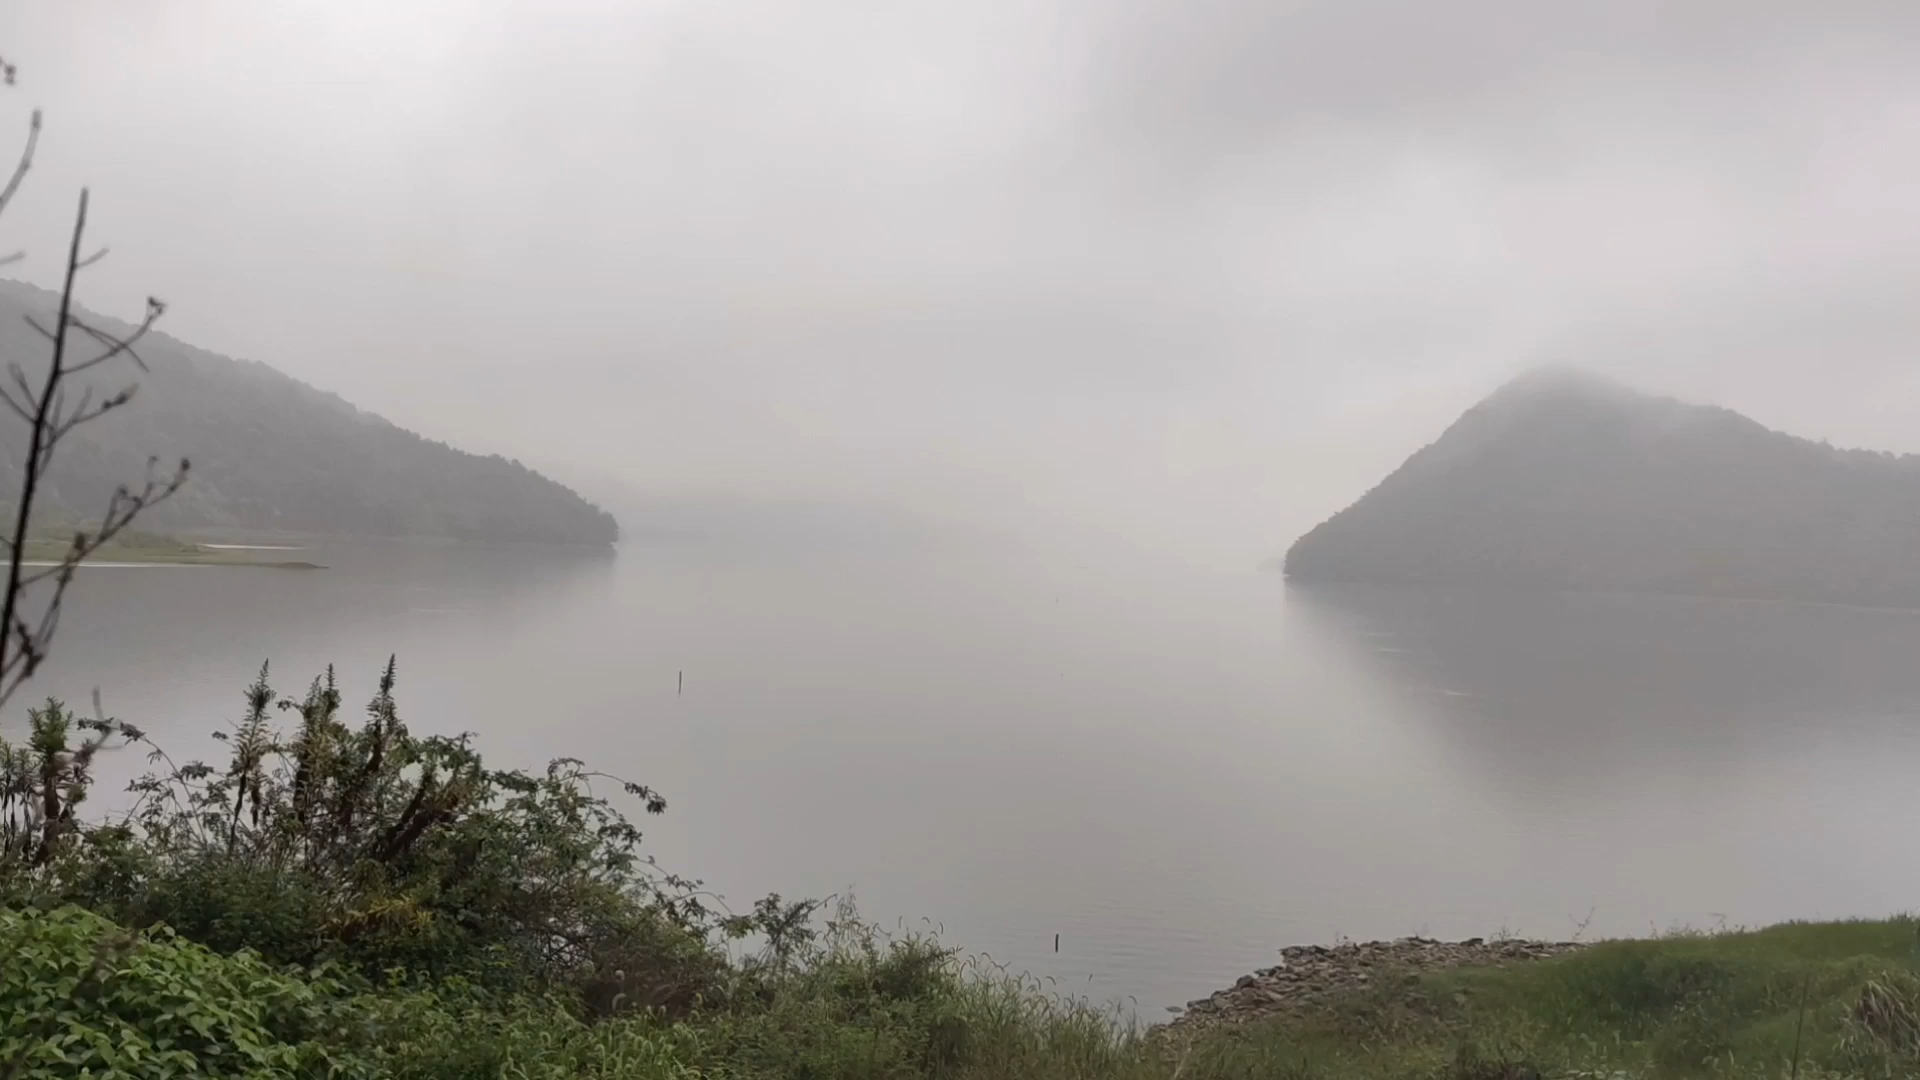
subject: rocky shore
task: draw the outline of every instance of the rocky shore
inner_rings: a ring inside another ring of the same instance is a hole
[[[1167,1033],[1192,1033],[1198,1030],[1314,1010],[1334,998],[1378,985],[1383,980],[1403,980],[1421,973],[1456,967],[1504,967],[1565,954],[1585,947],[1578,942],[1553,942],[1503,938],[1448,942],[1412,937],[1391,941],[1347,942],[1332,946],[1297,946],[1281,949],[1281,964],[1242,976],[1233,987],[1189,1003],[1165,1028]]]

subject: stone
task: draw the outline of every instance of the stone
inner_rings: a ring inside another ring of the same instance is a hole
[[[1476,938],[1452,943],[1416,936],[1392,941],[1340,942],[1333,946],[1299,945],[1279,949],[1283,963],[1240,977],[1231,988],[1187,1005],[1186,1011],[1154,1029],[1156,1037],[1175,1036],[1215,1026],[1236,1024],[1263,1017],[1295,1015],[1322,1008],[1339,997],[1375,984],[1375,976],[1412,1000],[1419,997],[1420,974],[1461,966],[1501,967],[1559,956],[1585,947],[1579,943]],[[1465,1001],[1464,993],[1456,992],[1453,1000]]]

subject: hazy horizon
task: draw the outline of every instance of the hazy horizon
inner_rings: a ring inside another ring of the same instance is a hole
[[[174,0],[22,0],[0,5],[0,364],[9,573],[0,658],[0,935],[31,961],[0,973],[9,1074],[313,1071],[360,1074],[1245,1080],[1257,1076],[1909,1075],[1920,1061],[1911,828],[1920,798],[1920,162],[1920,3],[1905,0]]]
[[[958,6],[732,0],[628,10],[590,3],[424,0],[412,3],[22,3],[0,15],[0,43],[20,80],[0,97],[0,134],[22,134],[31,107],[47,111],[39,158],[0,238],[31,257],[8,272],[51,284],[78,186],[94,188],[96,237],[114,249],[82,294],[92,308],[127,315],[149,293],[173,304],[163,329],[193,345],[264,362],[438,440],[626,485],[897,506],[926,518],[1146,547],[1237,566],[1266,558],[1358,494],[1506,376],[1545,362],[1573,362],[1662,394],[1725,405],[1793,434],[1879,449],[1920,450],[1910,417],[1920,381],[1906,354],[1920,324],[1920,212],[1909,199],[1920,158],[1920,9],[1885,3],[1526,4],[1517,1],[1298,3],[1038,0]]]

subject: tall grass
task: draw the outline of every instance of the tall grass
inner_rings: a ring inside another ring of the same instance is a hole
[[[1187,1041],[1141,1030],[1126,1017],[916,934],[885,935],[843,907],[803,946],[736,960],[725,1001],[687,1014],[634,1010],[599,1019],[558,997],[502,995],[456,979],[375,984],[343,971],[277,971],[246,952],[225,957],[162,930],[133,935],[79,910],[0,915],[0,945],[14,961],[0,970],[0,1077],[76,1076],[85,1054],[107,1054],[135,1034],[177,1029],[166,1073],[129,1068],[95,1075],[310,1076],[453,1080],[481,1077],[630,1080],[1232,1080],[1395,1080],[1499,1080],[1667,1077],[1788,1078],[1920,1076],[1920,925],[1910,920],[1785,925],[1761,931],[1604,943],[1578,954],[1501,969],[1458,970],[1405,979],[1380,979],[1312,1014],[1209,1032]],[[117,1038],[51,1043],[76,1032],[118,1032]],[[189,1068],[179,1054],[184,1037],[198,1056]],[[51,1000],[54,1015],[17,1006]]]
[[[1185,1075],[1197,1077],[1457,1078],[1461,1080],[1506,1080],[1523,1077],[1912,1077],[1920,1074],[1920,925],[1907,917],[1892,920],[1786,924],[1759,931],[1669,935],[1658,939],[1602,943],[1577,954],[1500,969],[1466,969],[1423,976],[1410,983],[1359,992],[1315,1016],[1223,1033],[1198,1046]]]
[[[1575,955],[1503,969],[1459,970],[1380,984],[1335,1000],[1319,1014],[1210,1032],[1187,1042],[1140,1030],[1129,1018],[980,959],[957,955],[931,937],[885,935],[842,914],[830,932],[727,1009],[666,1024],[641,1017],[573,1027],[557,1042],[550,1023],[538,1042],[507,1029],[502,1038],[511,1061],[567,1062],[572,1072],[513,1075],[673,1077],[1024,1080],[1309,1080],[1524,1080],[1530,1078],[1738,1077],[1908,1077],[1920,1075],[1920,926],[1910,920],[1785,925],[1762,931],[1605,943]]]

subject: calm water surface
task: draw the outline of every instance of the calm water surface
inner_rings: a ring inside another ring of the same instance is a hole
[[[98,685],[112,714],[143,725],[179,757],[241,712],[241,689],[264,659],[291,693],[331,661],[357,701],[390,651],[400,656],[402,710],[416,730],[477,731],[491,760],[531,765],[569,754],[664,790],[672,810],[645,825],[657,857],[741,903],[769,890],[811,896],[852,890],[872,918],[939,925],[950,940],[1100,1000],[1132,1000],[1146,1016],[1227,984],[1287,944],[1393,935],[1570,934],[1581,920],[1602,934],[1906,910],[1920,897],[1920,614],[1831,608],[1597,596],[1468,596],[1388,590],[1288,590],[1274,574],[1211,571],[1152,561],[947,550],[840,557],[694,545],[635,547],[610,557],[379,547],[323,551],[316,573],[187,566],[89,570],[76,586],[55,660],[34,689],[82,700]]]

